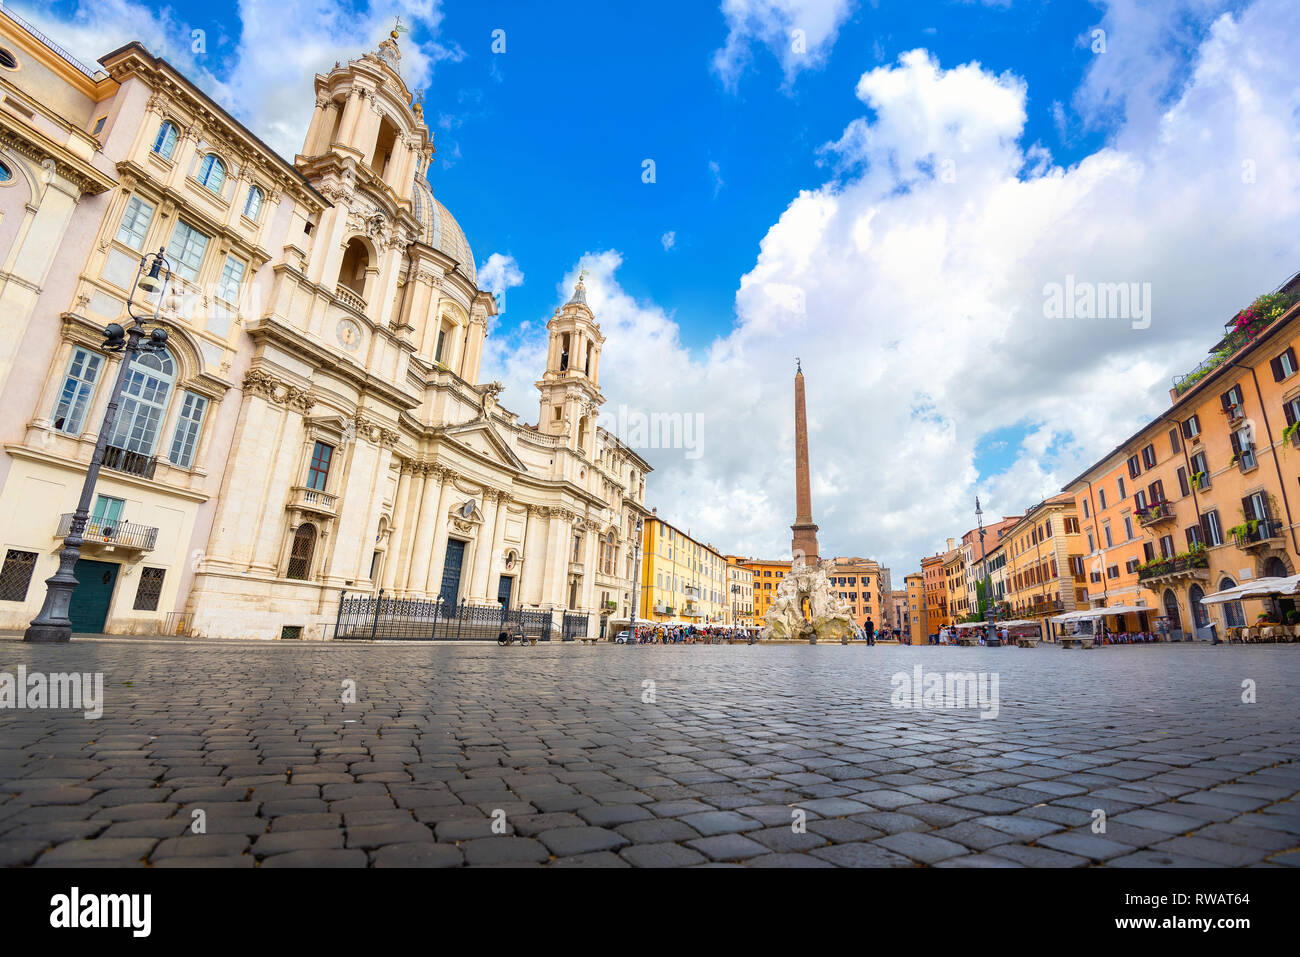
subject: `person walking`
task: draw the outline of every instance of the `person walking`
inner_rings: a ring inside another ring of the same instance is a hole
[[[866,635],[867,645],[875,645],[875,626],[873,621],[869,615],[864,625],[864,630]]]

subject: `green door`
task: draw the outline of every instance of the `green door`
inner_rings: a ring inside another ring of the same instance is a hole
[[[72,596],[69,613],[73,633],[102,633],[105,625],[119,568],[119,564],[82,559],[75,564],[74,571],[78,584]]]

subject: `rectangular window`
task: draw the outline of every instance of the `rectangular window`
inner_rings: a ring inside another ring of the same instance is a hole
[[[8,549],[3,564],[0,568],[0,601],[25,601],[37,558],[37,552]]]
[[[1217,509],[1202,515],[1202,527],[1206,544],[1210,546],[1218,546],[1223,544],[1222,528]]]
[[[168,457],[171,463],[183,468],[188,468],[192,466],[196,447],[208,399],[186,390]]]
[[[1241,390],[1239,385],[1234,385],[1231,389],[1221,395],[1221,402],[1224,410],[1232,418],[1238,418],[1244,415],[1244,405]]]
[[[1289,346],[1285,352],[1271,360],[1272,370],[1276,381],[1281,381],[1295,373],[1297,367],[1294,349]]]
[[[1079,534],[1079,526],[1077,518],[1073,517],[1066,517],[1064,521],[1066,534]],[[1086,499],[1085,501],[1085,512],[1086,510]]]
[[[90,520],[91,524],[101,528],[115,526],[120,522],[125,500],[99,495],[95,502]]]
[[[317,440],[314,447],[308,474],[306,488],[321,491],[325,490],[333,451],[333,447]]]
[[[1107,507],[1107,503],[1104,489],[1099,489],[1098,492],[1099,508],[1104,511]]]
[[[183,221],[179,221],[174,230],[168,247],[167,254],[174,264],[176,274],[191,282],[197,281],[209,237]]]
[[[1134,531],[1131,516],[1126,514],[1124,517],[1124,523],[1126,538],[1126,540],[1132,540],[1134,537]]]
[[[1125,482],[1122,476],[1117,478],[1118,497],[1121,501],[1126,498],[1126,487]]]
[[[446,330],[444,329],[439,331],[437,339],[435,354],[435,360],[441,362],[443,358],[443,354],[446,335]],[[556,411],[558,420],[561,409],[557,407]]]
[[[1148,469],[1153,468],[1156,464],[1156,457],[1153,443],[1148,445],[1142,449],[1142,457],[1143,465]]]
[[[154,207],[138,196],[132,196],[127,205],[116,236],[117,240],[137,250],[142,249],[147,231],[154,212]]]
[[[1153,545],[1149,542],[1144,542],[1143,545],[1144,559],[1148,562],[1154,559],[1155,553]]]
[[[1090,517],[1089,505],[1088,501],[1085,497],[1083,500],[1083,517],[1086,519]]]
[[[1095,541],[1093,533],[1090,530],[1087,535],[1088,545],[1088,550],[1090,554],[1096,551],[1095,545]]]
[[[1128,459],[1128,467],[1131,478],[1136,478],[1140,475],[1141,469],[1138,456],[1134,455]]]
[[[1189,548],[1195,547],[1203,545],[1203,539],[1202,530],[1198,524],[1185,528],[1185,535]]]
[[[165,574],[165,569],[144,567],[141,571],[140,579],[133,606],[134,610],[156,611]]]
[[[228,303],[233,304],[238,302],[240,289],[245,269],[245,263],[232,255],[228,255],[225,262],[217,290],[217,297]]]
[[[1186,469],[1180,466],[1177,471],[1177,476],[1181,495],[1186,496],[1190,494],[1190,486]]]
[[[1128,573],[1131,574],[1135,573],[1139,564],[1139,560],[1135,558],[1126,562],[1125,568]]]
[[[1204,451],[1195,453],[1191,458],[1192,478],[1197,488],[1201,490],[1209,488],[1209,481],[1207,460]]]
[[[1102,525],[1104,538],[1106,545],[1108,549],[1113,546],[1112,533],[1110,524],[1107,522]]]
[[[1175,554],[1175,548],[1172,536],[1167,535],[1160,538],[1160,549],[1162,557],[1167,558],[1172,558]]]
[[[101,369],[102,356],[81,348],[74,348],[52,420],[53,427],[68,434],[79,435],[83,427],[85,415]]]
[[[1193,415],[1182,424],[1184,438],[1191,440],[1198,440],[1201,430],[1198,415]]]

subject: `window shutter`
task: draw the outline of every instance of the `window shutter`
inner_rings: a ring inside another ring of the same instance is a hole
[[[1180,467],[1177,471],[1177,473],[1181,496],[1186,496],[1190,494],[1190,487],[1188,481],[1188,476],[1185,468]]]
[[[1181,451],[1181,447],[1178,428],[1170,429],[1169,435],[1172,452],[1176,454]]]
[[[1232,432],[1230,435],[1230,441],[1233,453],[1236,455],[1240,455],[1242,449],[1236,432]]]
[[[1191,421],[1190,419],[1188,420],[1184,420],[1181,425],[1183,436],[1188,439],[1192,438]]]
[[[1271,359],[1270,364],[1275,382],[1281,381],[1284,377],[1284,373],[1280,355]]]
[[[1293,370],[1297,369],[1295,353],[1293,347],[1288,347],[1285,351],[1284,355],[1289,359],[1289,367]]]
[[[1289,426],[1295,423],[1296,418],[1292,402],[1286,402],[1283,407],[1287,425]]]
[[[1143,544],[1144,556],[1147,561],[1151,561],[1154,557],[1154,548],[1150,542],[1144,542]]]
[[[1224,410],[1228,410],[1232,406],[1231,395],[1231,391],[1221,394],[1221,400],[1222,406]]]
[[[1264,517],[1254,514],[1254,506],[1251,497],[1246,497],[1242,499],[1243,512],[1247,520],[1254,519],[1259,519]]]

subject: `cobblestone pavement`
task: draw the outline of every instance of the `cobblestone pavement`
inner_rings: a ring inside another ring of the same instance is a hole
[[[0,864],[47,866],[683,866],[737,863],[750,866],[1271,866],[1300,864],[1300,646],[1150,646],[1090,650],[804,646],[538,647],[118,642],[39,646],[0,640],[0,672],[104,672],[105,706],[99,721],[68,711],[0,710]],[[891,706],[891,675],[919,665],[929,672],[997,672],[1001,702],[997,718],[982,719],[978,710],[900,710]],[[339,703],[347,679],[356,680],[357,704]],[[1257,704],[1242,703],[1246,679],[1256,682]],[[1093,831],[1097,808],[1105,812],[1105,831]],[[806,812],[806,829],[792,827],[796,810]],[[191,833],[200,816],[207,833]]]

